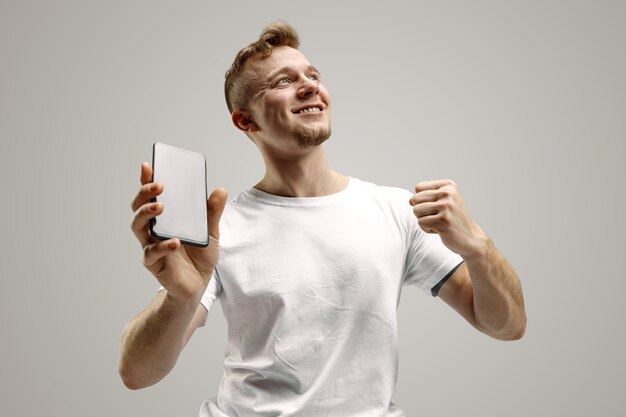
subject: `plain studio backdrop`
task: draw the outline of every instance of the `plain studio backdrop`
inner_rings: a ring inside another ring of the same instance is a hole
[[[125,389],[117,373],[120,338],[124,324],[148,304],[159,286],[141,264],[141,250],[130,230],[130,201],[138,189],[139,163],[150,159],[152,143],[157,140],[202,152],[207,156],[209,188],[224,186],[233,197],[263,176],[262,160],[253,144],[232,126],[223,99],[223,75],[239,49],[255,39],[267,23],[280,19],[295,25],[301,36],[301,49],[320,71],[333,101],[333,134],[326,146],[332,166],[340,172],[376,183],[412,189],[418,181],[450,177],[458,183],[470,213],[513,264],[523,283],[528,314],[528,331],[521,341],[504,343],[479,334],[439,300],[406,286],[399,309],[400,373],[395,401],[411,416],[623,416],[626,366],[624,326],[624,165],[626,130],[626,4],[622,1],[335,1],[297,2],[267,1],[0,1],[1,275],[0,416],[195,416],[202,401],[216,393],[221,376],[226,327],[219,305],[212,310],[207,325],[195,334],[172,373],[156,386],[136,392]]]

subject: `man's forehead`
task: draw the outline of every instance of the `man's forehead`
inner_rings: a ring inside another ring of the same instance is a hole
[[[312,67],[306,56],[296,49],[288,46],[280,46],[273,49],[272,54],[266,57],[259,54],[254,56],[247,62],[246,69],[250,78],[263,81],[276,72],[289,67]]]

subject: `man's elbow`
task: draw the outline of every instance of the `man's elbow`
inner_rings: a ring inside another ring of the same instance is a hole
[[[525,331],[526,330],[522,328],[514,332],[503,334],[496,336],[497,339],[504,341],[514,341],[521,340],[524,335]]]
[[[526,331],[526,327],[527,323],[525,316],[518,324],[516,331],[512,334],[512,338],[508,340],[520,340],[524,335]]]
[[[128,389],[133,390],[137,390],[143,388],[143,387],[137,380],[127,373],[120,367],[119,372],[121,379],[123,383]]]
[[[119,374],[123,383],[128,389],[133,390],[137,390],[145,388],[150,386],[155,383],[149,383],[142,379],[137,377],[137,375],[130,369],[122,364],[120,364],[119,370]]]
[[[489,334],[491,336],[499,340],[506,341],[514,341],[522,339],[525,333],[526,329],[526,319],[525,317],[510,325],[505,329]]]

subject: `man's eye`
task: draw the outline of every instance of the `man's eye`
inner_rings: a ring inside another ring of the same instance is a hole
[[[287,78],[285,77],[280,79],[274,84],[277,85],[282,85],[287,84],[291,81]]]
[[[315,74],[311,74],[307,77],[310,79],[315,81],[319,81],[320,79],[319,75]]]

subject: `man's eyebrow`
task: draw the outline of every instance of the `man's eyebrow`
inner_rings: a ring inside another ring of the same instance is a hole
[[[277,76],[278,74],[290,72],[294,70],[294,67],[288,66],[284,66],[269,74],[268,78],[266,79],[270,80]],[[318,74],[320,74],[320,72],[312,65],[308,65],[306,69],[306,72],[314,72]]]

